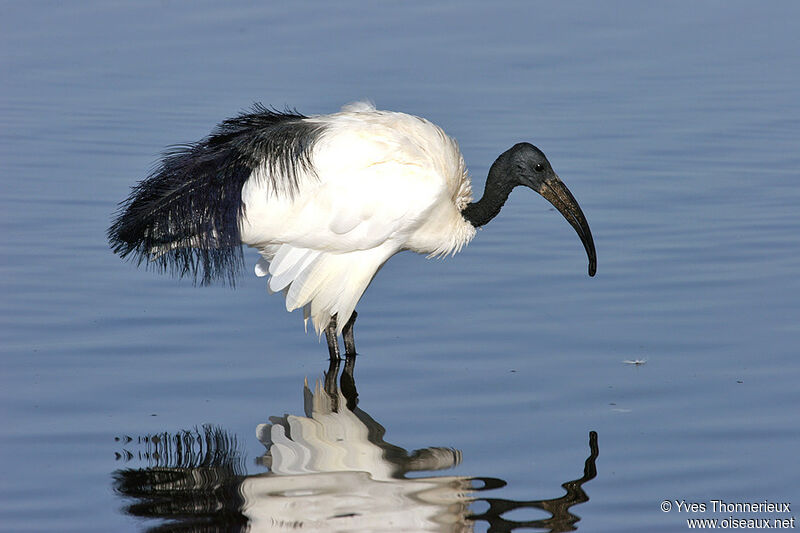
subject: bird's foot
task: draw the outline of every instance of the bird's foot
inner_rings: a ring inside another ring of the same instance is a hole
[[[337,335],[337,316],[334,314],[325,330],[325,334],[331,360],[338,360],[342,358],[340,354]],[[354,338],[354,324],[358,314],[354,311],[342,330],[342,335],[344,343],[346,357],[355,356],[356,352]]]

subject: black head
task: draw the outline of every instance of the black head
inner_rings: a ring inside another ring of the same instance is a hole
[[[559,179],[544,153],[537,147],[529,143],[524,142],[517,144],[499,156],[493,167],[498,166],[497,170],[502,172],[512,187],[522,185],[530,188],[539,192],[541,182],[548,179]]]
[[[536,147],[529,143],[518,143],[501,155],[497,160],[490,171],[490,177],[493,173],[501,180],[507,180],[504,185],[511,188],[521,185],[531,188],[550,202],[567,220],[577,232],[585,248],[589,261],[588,274],[594,276],[596,269],[596,253],[591,232],[585,217],[577,201],[555,172],[543,152]]]

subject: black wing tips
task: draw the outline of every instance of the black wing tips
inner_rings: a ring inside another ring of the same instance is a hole
[[[256,103],[251,110],[220,123],[208,137],[194,144],[176,146],[167,150],[157,168],[146,178],[133,187],[130,196],[121,203],[107,232],[110,248],[119,256],[180,277],[192,277],[195,282],[205,286],[221,279],[232,286],[244,264],[239,224],[243,208],[241,194],[244,184],[258,165],[267,164],[267,177],[275,190],[297,191],[299,170],[311,170],[310,149],[321,128],[303,122],[306,117],[293,111],[279,112]]]
[[[250,174],[250,170],[234,166],[218,167],[213,154],[208,153],[202,142],[195,146],[173,151],[163,160],[159,169],[133,187],[130,196],[122,203],[108,232],[109,243],[114,253],[160,271],[183,277],[192,277],[195,283],[206,285],[218,280],[223,280],[232,285],[244,262],[241,247],[238,222],[241,205],[241,186]]]

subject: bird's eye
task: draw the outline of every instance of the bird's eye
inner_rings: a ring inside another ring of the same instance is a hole
[[[541,172],[544,170],[544,166],[540,163],[538,164],[536,164],[534,168],[536,172]]]

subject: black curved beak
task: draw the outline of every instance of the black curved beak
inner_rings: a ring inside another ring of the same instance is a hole
[[[547,179],[539,183],[536,191],[547,200],[563,215],[578,234],[584,246],[589,260],[588,271],[589,276],[595,276],[597,263],[595,246],[588,223],[577,201],[563,182],[556,176]]]

